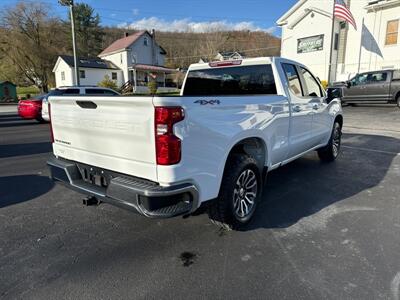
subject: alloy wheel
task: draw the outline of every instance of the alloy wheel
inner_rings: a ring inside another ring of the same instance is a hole
[[[257,179],[256,175],[253,170],[249,169],[245,169],[239,176],[236,182],[234,191],[233,196],[233,208],[235,216],[239,219],[243,219],[247,217],[252,214],[254,209],[257,195],[257,190],[258,188],[257,183]]]
[[[337,157],[339,153],[341,144],[341,130],[340,126],[336,126],[334,130],[333,137],[332,145],[332,149],[334,157]]]

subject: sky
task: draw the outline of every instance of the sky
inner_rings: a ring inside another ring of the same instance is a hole
[[[277,19],[287,11],[298,0],[244,0],[240,1],[234,0],[229,1],[225,0],[140,0],[86,0],[82,1],[76,0],[76,2],[85,2],[92,6],[100,16],[103,25],[110,25],[140,29],[149,29],[176,31],[186,31],[203,32],[212,30],[216,28],[224,30],[260,30],[269,32],[279,36],[280,32],[275,23]],[[50,6],[55,13],[65,18],[67,11],[66,7],[60,6],[57,0],[43,0],[42,2]],[[14,5],[17,1],[13,0],[0,0],[1,6]],[[35,0],[27,0],[31,3]]]

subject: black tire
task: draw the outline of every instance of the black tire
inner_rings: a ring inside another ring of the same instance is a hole
[[[400,95],[398,95],[396,99],[397,106],[400,110]]]
[[[212,201],[209,205],[208,210],[208,214],[211,220],[216,224],[225,229],[239,229],[250,221],[253,216],[262,192],[262,183],[259,169],[255,159],[245,154],[233,154],[229,160],[225,169],[218,198]],[[244,214],[244,209],[248,209],[248,213]],[[252,199],[253,204],[250,204],[249,198]],[[249,180],[245,180],[246,173]],[[255,191],[253,186],[252,186],[255,182]],[[240,186],[237,182],[241,182]],[[249,185],[252,189],[248,189]],[[242,217],[238,215],[243,215]]]
[[[341,126],[339,122],[335,121],[332,131],[331,136],[327,145],[327,146],[324,147],[317,150],[320,160],[324,162],[331,162],[335,160],[339,156],[340,152],[341,142],[342,130]]]
[[[37,121],[42,124],[47,123],[42,117],[37,117],[36,120]]]

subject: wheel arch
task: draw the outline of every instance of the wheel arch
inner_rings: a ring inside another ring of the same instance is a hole
[[[334,123],[337,122],[340,124],[341,128],[343,127],[343,116],[340,114],[339,114],[335,117],[334,122]]]
[[[267,146],[263,139],[259,137],[253,136],[254,137],[249,137],[242,139],[234,144],[231,148],[225,160],[224,168],[224,172],[231,156],[237,153],[241,153],[246,154],[253,157],[257,161],[257,165],[260,171],[260,175],[262,175],[264,171],[267,160],[268,155],[268,151]]]

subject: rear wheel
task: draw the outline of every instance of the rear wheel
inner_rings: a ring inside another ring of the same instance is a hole
[[[397,107],[400,108],[400,95],[398,95],[396,99]]]
[[[208,209],[208,213],[211,220],[218,225],[225,228],[238,229],[249,222],[253,216],[257,206],[262,190],[260,173],[255,159],[245,154],[234,154],[230,159],[226,168],[222,182],[219,197],[210,204]]]
[[[339,122],[335,121],[332,131],[330,139],[328,145],[318,150],[318,155],[321,160],[322,161],[327,162],[331,162],[335,160],[338,156],[340,152],[341,142],[342,131]]]

